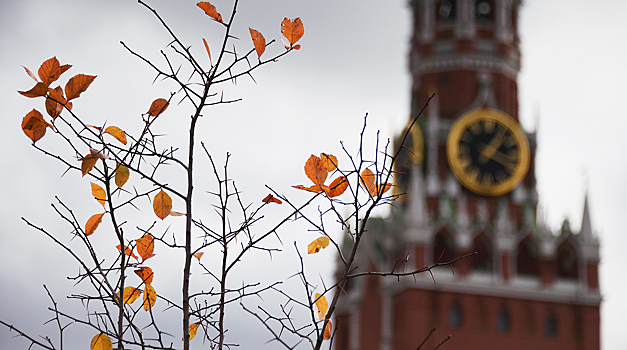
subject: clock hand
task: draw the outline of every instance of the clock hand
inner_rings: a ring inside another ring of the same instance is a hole
[[[492,156],[497,152],[499,147],[501,146],[504,141],[505,132],[506,130],[500,127],[497,133],[491,140],[489,144],[484,147],[481,151],[479,159],[481,163],[487,163],[488,160],[492,159]]]
[[[515,169],[516,165],[515,157],[509,156],[499,151],[495,151],[495,152],[490,159],[506,167],[508,170],[512,171]]]

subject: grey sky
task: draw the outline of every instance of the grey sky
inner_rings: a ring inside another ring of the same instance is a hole
[[[76,102],[76,111],[98,124],[105,121],[132,130],[153,99],[164,96],[173,88],[164,83],[152,85],[154,73],[121,47],[120,40],[159,63],[161,51],[171,39],[151,14],[135,1],[54,0],[0,1],[0,87],[5,125],[0,130],[0,152],[3,165],[0,175],[0,305],[0,318],[41,334],[53,332],[53,328],[39,326],[50,317],[41,313],[49,304],[41,283],[56,289],[59,300],[73,284],[64,280],[77,269],[55,245],[38,233],[25,227],[21,215],[67,238],[67,228],[49,207],[56,194],[76,206],[77,212],[85,218],[97,211],[97,205],[81,208],[89,194],[89,182],[71,173],[60,179],[64,167],[35,151],[18,127],[22,117],[34,107],[41,108],[41,102],[24,98],[15,93],[33,85],[20,66],[36,71],[41,62],[53,56],[74,66],[69,74],[85,73],[99,75],[88,91]],[[229,97],[242,97],[244,102],[215,109],[204,127],[203,139],[220,159],[227,150],[233,154],[232,172],[251,202],[266,195],[265,183],[284,193],[295,196],[288,186],[306,182],[302,167],[309,154],[323,152],[340,154],[339,139],[354,147],[365,113],[369,113],[368,126],[371,140],[380,129],[382,138],[390,137],[404,125],[409,113],[409,77],[406,71],[410,17],[405,1],[347,0],[343,1],[241,0],[235,35],[241,39],[237,46],[242,53],[250,47],[248,26],[261,31],[267,39],[279,39],[282,17],[302,17],[305,29],[301,50],[257,71],[254,84],[250,79],[239,79],[237,87],[224,90]],[[626,74],[627,30],[624,24],[627,2],[616,0],[595,1],[583,0],[526,0],[520,18],[523,67],[519,80],[521,121],[528,131],[538,130],[537,177],[541,203],[550,226],[557,228],[568,217],[574,227],[579,227],[585,192],[589,193],[592,221],[602,240],[601,288],[605,299],[602,308],[602,348],[616,349],[627,342],[622,319],[627,312],[627,302],[624,297],[627,238],[621,232],[627,225],[627,155],[627,113],[622,105]],[[218,27],[201,14],[193,1],[160,1],[150,1],[176,32],[204,58],[201,38],[206,38],[214,51],[218,51]],[[0,327],[0,348],[26,345]],[[163,129],[175,127],[186,114],[172,112]],[[214,3],[225,15],[231,1],[219,0]],[[312,261],[321,265],[326,277],[331,270],[331,263]],[[304,233],[287,241],[312,239]],[[279,42],[267,49],[275,53],[282,48]]]

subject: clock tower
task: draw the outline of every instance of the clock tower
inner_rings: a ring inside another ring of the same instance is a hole
[[[372,218],[356,262],[361,270],[390,271],[394,268],[409,271],[477,252],[474,256],[454,262],[454,275],[448,267],[435,268],[432,272],[404,278],[370,276],[350,281],[337,310],[335,349],[376,349],[393,350],[416,349],[432,329],[437,328],[424,347],[432,349],[449,334],[454,337],[444,346],[454,349],[600,349],[599,307],[601,300],[598,279],[599,245],[591,227],[586,199],[580,230],[573,230],[567,219],[557,233],[546,226],[539,212],[534,166],[536,143],[535,134],[526,132],[519,124],[517,78],[520,67],[518,16],[521,0],[410,0],[414,20],[410,54],[410,72],[412,76],[412,116],[416,116],[429,100],[426,110],[411,130],[402,150],[395,166],[395,192],[402,195],[388,218]],[[394,140],[397,149],[413,118],[409,118],[407,126]]]

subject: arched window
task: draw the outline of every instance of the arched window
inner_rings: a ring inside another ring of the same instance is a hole
[[[557,252],[557,271],[558,277],[578,279],[578,261],[576,251],[571,242],[567,239],[558,247]]]
[[[517,265],[517,271],[519,275],[527,275],[538,276],[539,274],[538,250],[538,246],[530,236],[528,236],[520,242],[518,246]]]
[[[437,13],[436,13],[438,20],[443,21],[451,21],[455,19],[456,15],[456,7],[455,0],[443,0],[438,2],[436,9]]]
[[[544,323],[544,332],[547,337],[551,337],[552,338],[556,336],[557,332],[557,325],[556,318],[553,312],[550,312],[546,317]]]
[[[495,10],[494,1],[490,0],[477,0],[475,10],[475,16],[478,22],[491,22],[494,20],[494,16]]]
[[[462,324],[462,319],[461,308],[460,308],[458,303],[456,302],[455,301],[449,310],[448,320],[449,318],[449,326],[454,329],[460,328]]]
[[[436,235],[433,250],[432,258],[434,263],[439,261],[440,262],[447,262],[452,260],[455,258],[455,254],[454,247],[451,235],[446,231],[441,231]]]
[[[476,236],[473,242],[473,251],[477,253],[473,258],[473,269],[480,271],[492,271],[492,245],[490,240],[484,232]]]
[[[509,313],[506,307],[502,306],[497,316],[497,328],[498,332],[502,333],[506,333],[509,332],[511,325],[510,327],[510,322]]]

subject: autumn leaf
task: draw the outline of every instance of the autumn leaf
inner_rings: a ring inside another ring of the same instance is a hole
[[[153,101],[147,114],[151,116],[155,116],[155,117],[159,115],[165,111],[169,105],[168,101],[162,98],[158,98]]]
[[[90,217],[87,222],[85,226],[85,232],[86,236],[92,235],[101,222],[103,217],[105,213],[100,213],[102,214],[95,214]]]
[[[139,260],[137,256],[132,252],[132,249],[127,246],[125,248],[125,255],[128,256],[132,257],[136,260]],[[116,247],[120,252],[121,250],[121,245],[117,245]]]
[[[263,53],[264,53],[266,45],[266,43],[265,39],[261,33],[255,29],[249,28],[250,33],[253,41],[254,46],[259,58],[260,58]]]
[[[199,7],[209,16],[211,17],[215,20],[221,23],[223,23],[221,14],[218,13],[215,6],[214,6],[208,2],[201,2],[197,3],[198,8]]]
[[[323,339],[326,340],[330,339],[332,334],[332,322],[329,318],[325,327],[325,329],[323,335]]]
[[[311,192],[317,193],[324,192],[322,191],[326,192],[330,189],[327,186],[323,185],[314,185],[310,187],[308,187],[301,185],[294,185],[293,188],[304,190]]]
[[[323,165],[327,170],[329,173],[337,168],[338,162],[337,157],[334,156],[329,154],[321,153],[320,156],[321,161]]]
[[[204,252],[196,252],[198,253],[194,253],[193,256],[197,258],[200,263],[201,256],[202,257],[204,254]]]
[[[94,157],[90,154],[87,155],[81,159],[81,169],[82,175],[83,177],[91,171],[97,162],[99,158],[95,157]]]
[[[317,315],[318,319],[321,320],[325,320],[326,314],[328,310],[328,303],[325,296],[317,293],[316,292],[314,302],[318,310]]]
[[[103,209],[105,207],[106,199],[106,193],[104,189],[100,186],[98,184],[92,183],[91,184],[91,188],[92,194],[97,201],[103,206]]]
[[[23,66],[22,66],[26,72],[36,83],[39,82],[39,81],[32,71],[30,71],[27,67]]]
[[[323,236],[322,236],[311,242],[308,246],[308,254],[313,254],[318,253],[321,249],[326,248],[329,244],[330,240],[329,237]]]
[[[327,195],[332,198],[340,195],[347,189],[348,185],[348,181],[346,177],[345,176],[341,176],[337,178],[329,185],[329,190],[327,191]]]
[[[304,168],[305,172],[308,177],[314,184],[319,185],[323,185],[327,177],[328,172],[320,158],[312,154],[306,163]]]
[[[148,311],[149,310],[154,306],[156,302],[157,296],[155,289],[153,288],[151,284],[146,284],[144,290],[144,294],[143,298],[144,302],[143,304],[144,310]]]
[[[362,173],[360,177],[360,181],[370,195],[372,197],[376,197],[388,191],[391,187],[391,183],[385,183],[380,185],[376,183],[376,176],[370,169],[366,168]]]
[[[130,176],[130,172],[128,168],[125,165],[118,163],[116,167],[115,176],[115,181],[116,185],[120,188],[122,188],[125,183],[126,183]]]
[[[98,150],[93,148],[90,148],[90,156],[93,157],[100,159],[110,159],[110,157],[104,154]]]
[[[22,130],[34,143],[40,139],[45,135],[46,130],[47,126],[52,128],[52,126],[44,120],[40,112],[34,109],[24,117],[22,121]]]
[[[198,323],[191,323],[193,324],[189,324],[189,340],[193,339],[196,336],[198,328]],[[184,340],[184,335],[183,338],[182,340]]]
[[[211,53],[207,42],[203,37],[203,42],[207,52],[210,60],[210,64],[212,64],[212,60]]]
[[[24,96],[30,98],[40,97],[45,96],[48,92],[48,88],[45,84],[41,82],[37,82],[35,86],[29,90],[27,91],[19,91],[17,92]]]
[[[67,102],[78,97],[87,89],[96,77],[96,76],[87,75],[83,74],[79,74],[69,79],[65,87],[65,91]]]
[[[180,217],[180,216],[184,216],[187,214],[183,213],[182,213],[175,211],[171,210],[169,216]]]
[[[109,337],[104,333],[101,333],[92,338],[92,339],[90,347],[90,350],[112,350],[112,343]]]
[[[153,256],[154,246],[154,239],[151,234],[146,234],[140,238],[136,240],[136,247],[138,254],[142,257],[143,261],[144,261]]]
[[[272,194],[268,194],[263,200],[262,198],[262,202],[267,203],[273,203],[282,204],[282,201],[279,199],[275,198]]]
[[[153,270],[149,267],[140,267],[134,271],[142,280],[145,284],[151,284],[153,280],[154,275]]]
[[[109,134],[116,138],[119,141],[125,145],[127,144],[127,140],[125,132],[119,128],[115,126],[110,126],[106,128],[104,132]]]
[[[123,296],[125,305],[126,304],[131,304],[138,299],[141,294],[142,293],[140,289],[132,287],[128,287],[124,288],[124,292]],[[117,295],[116,302],[120,296],[120,294],[118,291]]]
[[[63,95],[63,89],[59,86],[55,87],[57,88],[52,89],[52,88],[48,89],[48,96],[46,99],[45,104],[47,113],[54,119],[55,119],[60,115],[63,110],[64,105],[71,109],[71,104],[66,101]]]
[[[38,74],[41,80],[46,86],[50,86],[50,84],[58,79],[61,73],[61,70],[59,62],[55,56],[43,62],[38,71]]]
[[[304,29],[303,24],[300,18],[297,18],[293,21],[285,17],[281,24],[281,32],[286,38],[292,46],[302,37],[304,33]]]
[[[153,208],[156,215],[162,220],[166,218],[170,213],[172,209],[172,201],[169,195],[162,190],[154,197],[153,202]]]

